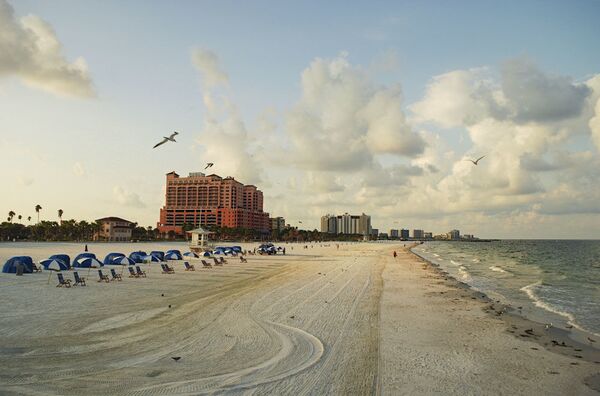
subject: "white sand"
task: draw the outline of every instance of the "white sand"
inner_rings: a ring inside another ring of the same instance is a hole
[[[392,245],[370,244],[342,245],[339,252],[332,243],[330,247],[303,249],[298,244],[284,256],[249,256],[247,265],[233,259],[223,267],[203,269],[196,263],[197,272],[184,272],[181,262],[175,264],[176,275],[161,275],[155,264],[148,279],[128,279],[108,284],[89,281],[87,287],[63,289],[46,284],[47,274],[32,274],[21,278],[4,274],[0,276],[0,368],[0,394],[200,394],[204,393],[263,394],[448,394],[595,394],[581,382],[584,377],[599,371],[591,362],[572,366],[573,359],[529,347],[538,345],[508,335],[498,320],[482,312],[480,302],[462,299],[458,302],[439,295],[446,286],[407,253],[395,261],[390,256]],[[172,360],[173,355],[182,357],[178,363]]]

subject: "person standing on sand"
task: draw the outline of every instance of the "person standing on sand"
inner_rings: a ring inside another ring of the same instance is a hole
[[[87,252],[88,252],[88,246],[86,243],[85,246],[84,251]]]
[[[393,251],[393,257],[396,258],[397,256],[397,255],[396,251]]]

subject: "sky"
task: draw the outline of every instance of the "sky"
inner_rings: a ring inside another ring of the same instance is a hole
[[[63,217],[88,220],[115,215],[155,227],[164,198],[165,173],[202,171],[206,162],[214,162],[213,173],[258,186],[265,194],[265,210],[303,228],[319,228],[322,214],[369,213],[374,229],[409,228],[441,233],[452,229],[486,238],[600,238],[600,100],[599,1],[554,2],[430,1],[327,2],[233,1],[12,1],[0,0],[0,176],[4,187],[0,199],[0,210],[36,220],[35,205],[42,205],[41,220],[57,220],[57,209],[64,209]],[[176,129],[177,141],[152,150],[152,146]],[[467,161],[486,155],[476,166]]]

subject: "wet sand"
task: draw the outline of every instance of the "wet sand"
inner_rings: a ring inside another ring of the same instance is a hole
[[[48,274],[32,274],[20,278],[2,273],[0,280],[0,296],[5,303],[0,307],[0,394],[170,394],[191,395],[211,393],[248,394],[555,394],[598,394],[584,382],[600,371],[600,364],[593,363],[599,350],[587,351],[582,359],[555,353],[539,339],[518,337],[508,332],[512,325],[489,309],[490,302],[461,287],[415,256],[397,246],[373,243],[309,248],[288,245],[287,256],[249,256],[247,265],[231,258],[222,268],[202,269],[197,261],[195,273],[183,271],[183,264],[175,261],[176,274],[163,276],[154,264],[147,279],[129,279],[104,285],[90,280],[87,287],[59,288],[46,284]],[[390,255],[393,248],[401,253],[396,260]]]

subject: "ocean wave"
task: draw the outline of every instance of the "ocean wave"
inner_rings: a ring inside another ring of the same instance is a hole
[[[454,261],[455,260],[450,260],[450,262],[454,265],[460,266],[460,262]]]
[[[505,274],[509,274],[510,272],[506,270],[501,267],[497,266],[490,266],[489,269],[495,272],[503,273]]]
[[[472,262],[479,263],[480,261],[481,260],[477,258],[473,258],[475,259],[472,259]]]
[[[460,280],[465,282],[468,283],[472,280],[472,279],[469,273],[465,267],[461,265],[458,268],[458,273]]]
[[[575,322],[576,320],[573,314],[563,311],[544,301],[540,297],[536,295],[535,291],[543,286],[543,282],[539,281],[520,288],[520,290],[526,293],[530,300],[532,300],[536,307],[541,308],[545,310],[559,315],[567,319],[569,323],[575,326]]]

